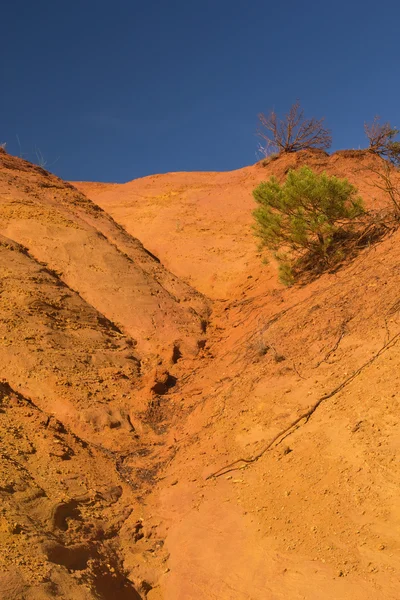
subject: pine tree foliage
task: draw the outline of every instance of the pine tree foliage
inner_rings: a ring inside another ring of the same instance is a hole
[[[271,250],[282,266],[281,270],[286,273],[285,280],[290,277],[290,265],[298,258],[307,252],[312,252],[328,261],[329,253],[337,232],[349,225],[353,219],[363,214],[364,210],[362,200],[357,194],[357,189],[345,179],[330,176],[325,173],[317,174],[307,167],[296,170],[290,170],[283,185],[274,177],[258,186],[253,193],[258,206],[253,213],[255,220],[255,234],[260,240],[261,246]]]

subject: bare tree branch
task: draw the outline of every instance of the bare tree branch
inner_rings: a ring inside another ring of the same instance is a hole
[[[391,126],[390,122],[380,123],[380,116],[376,116],[371,124],[365,123],[364,126],[364,130],[369,143],[369,151],[389,160],[396,165],[400,165],[400,142],[393,140],[399,134],[399,130]]]
[[[274,152],[285,153],[296,152],[300,150],[313,148],[326,149],[330,148],[332,140],[330,131],[323,126],[324,119],[318,119],[313,118],[307,120],[304,116],[304,112],[298,100],[292,105],[288,114],[281,120],[272,109],[268,115],[261,113],[259,116],[261,127],[257,134],[264,140],[264,145],[263,149],[266,156]]]
[[[367,170],[378,176],[378,180],[370,184],[372,186],[386,193],[392,202],[395,213],[397,219],[400,219],[400,187],[398,183],[395,183],[393,176],[397,171],[389,161],[382,159],[382,163],[380,167],[370,166]]]

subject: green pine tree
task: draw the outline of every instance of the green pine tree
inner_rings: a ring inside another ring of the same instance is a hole
[[[318,175],[309,168],[305,167],[298,170],[290,170],[285,181],[281,186],[275,177],[271,177],[269,181],[263,182],[254,190],[253,194],[258,206],[253,214],[256,222],[255,233],[259,238],[262,246],[274,252],[275,256],[281,264],[281,276],[285,283],[289,284],[293,282],[291,268],[296,260],[307,252],[316,253],[319,257],[328,262],[331,248],[338,231],[346,227],[349,222],[364,213],[363,202],[357,194],[357,189],[345,179],[329,176],[325,173]]]

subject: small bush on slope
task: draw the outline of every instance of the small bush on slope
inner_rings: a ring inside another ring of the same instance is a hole
[[[325,174],[317,175],[308,166],[297,170],[290,170],[284,184],[280,185],[275,177],[271,177],[269,181],[263,182],[252,192],[259,207],[253,213],[255,220],[255,234],[260,240],[261,246],[273,251],[275,256],[280,263],[280,280],[287,285],[293,283],[293,265],[306,254],[313,254],[318,262],[322,260],[326,265],[334,259],[333,249],[335,240],[350,224],[352,220],[364,213],[363,203],[356,190],[347,180]]]

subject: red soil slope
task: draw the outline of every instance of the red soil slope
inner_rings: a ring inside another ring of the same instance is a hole
[[[253,166],[231,172],[219,173],[174,173],[150,176],[123,184],[98,184],[75,182],[75,186],[86,194],[109,213],[133,235],[137,236],[169,269],[208,296],[215,299],[227,299],[235,295],[237,286],[256,270],[260,271],[256,244],[251,230],[253,209],[255,205],[251,192],[258,183],[272,175],[283,181],[289,168],[296,168],[307,164],[318,172],[325,171],[340,177],[347,177],[358,187],[367,205],[379,203],[380,192],[371,185],[376,179],[375,175],[368,171],[368,167],[379,165],[379,159],[364,151],[339,152],[331,156],[322,151],[303,152],[283,157],[264,166],[263,161]]]
[[[195,362],[194,373],[180,390],[174,390],[170,401],[182,402],[189,416],[171,433],[180,450],[152,498],[159,519],[168,524],[166,544],[170,554],[170,572],[161,579],[162,598],[173,598],[330,599],[398,598],[400,573],[399,448],[400,347],[399,290],[400,283],[399,250],[400,237],[398,233],[362,255],[359,259],[336,275],[326,275],[306,288],[265,292],[249,288],[247,299],[217,308],[205,359]]]
[[[360,253],[359,257],[335,274],[325,275],[304,288],[281,289],[271,268],[259,267],[250,228],[253,203],[250,192],[258,181],[273,174],[282,180],[290,167],[308,164],[314,169],[349,178],[358,187],[368,207],[384,207],[388,200],[373,185],[375,178],[367,169],[378,165],[380,160],[360,151],[329,156],[322,153],[301,153],[279,159],[265,167],[260,164],[229,174],[173,174],[147,178],[102,191],[96,197],[88,184],[85,190],[130,230],[143,238],[174,272],[187,276],[204,292],[228,300],[216,303],[205,353],[196,361],[179,360],[175,374],[182,383],[168,394],[168,404],[179,404],[180,422],[170,428],[169,438],[177,453],[149,500],[156,523],[166,527],[166,544],[170,557],[167,571],[148,598],[228,599],[348,599],[398,598],[399,594],[400,547],[398,494],[400,473],[397,455],[399,448],[399,359],[399,233]],[[184,227],[173,226],[179,214]]]
[[[71,599],[226,600],[348,600],[398,599],[400,595],[399,424],[400,303],[399,232],[393,231],[333,273],[327,273],[310,284],[286,289],[277,283],[274,266],[262,266],[251,231],[252,187],[271,173],[282,179],[290,166],[307,164],[354,181],[369,206],[386,206],[387,198],[375,189],[367,167],[379,160],[364,152],[328,155],[313,152],[294,155],[231,173],[159,175],[122,185],[78,184],[82,189],[111,214],[114,220],[66,183],[29,164],[1,153],[0,258],[1,279],[0,350],[4,381],[0,386],[0,494],[2,505],[0,528],[0,599],[8,600],[64,597]],[[119,221],[170,268],[170,272],[115,222]],[[214,299],[213,308],[187,281]]]
[[[7,155],[3,151],[0,155],[0,233],[26,246],[33,257],[46,264],[59,275],[65,283],[80,294],[84,299],[136,340],[145,353],[171,351],[176,341],[192,352],[201,333],[201,322],[207,305],[199,294],[172,275],[149,254],[138,240],[131,237],[106,214],[74,188],[39,168],[19,159]]]
[[[0,391],[0,428],[1,432],[0,493],[3,511],[0,532],[1,573],[0,598],[111,598],[119,590],[122,598],[137,598],[141,579],[134,584],[126,578],[121,556],[122,524],[126,527],[128,539],[140,536],[146,548],[147,536],[140,535],[142,510],[136,498],[145,494],[147,484],[141,470],[166,459],[160,440],[152,426],[158,411],[152,408],[154,392],[163,393],[174,381],[167,368],[181,356],[196,354],[202,342],[209,306],[202,296],[176,278],[107,215],[74,188],[39,168],[0,152],[0,262],[1,284],[0,323],[0,357],[2,384]],[[125,473],[123,464],[127,456],[135,456],[136,473]]]

